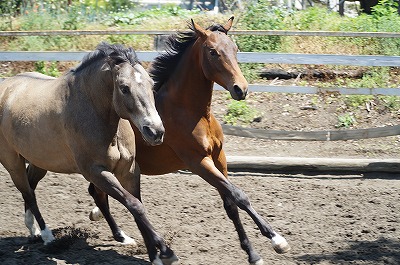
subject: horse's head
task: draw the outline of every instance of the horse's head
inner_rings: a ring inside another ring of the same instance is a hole
[[[208,29],[204,29],[197,24],[192,20],[193,28],[199,37],[199,41],[202,43],[200,59],[203,71],[207,79],[214,81],[229,91],[233,99],[242,100],[246,97],[248,89],[248,84],[239,67],[237,60],[237,53],[238,49],[235,43],[227,36],[227,32],[231,29],[233,18],[232,16],[224,26],[218,25],[212,26]]]
[[[153,91],[153,81],[141,64],[138,62],[134,49],[130,48],[126,51],[131,59],[127,60],[117,54],[110,54],[108,59],[107,64],[112,73],[114,86],[113,95],[113,103],[115,111],[121,118],[126,119],[140,131],[145,141],[152,145],[162,144],[165,131],[160,117],[156,109]]]

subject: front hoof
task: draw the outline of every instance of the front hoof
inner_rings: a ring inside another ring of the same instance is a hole
[[[281,236],[278,234],[276,234],[272,239],[272,245],[274,249],[278,254],[282,254],[288,252],[290,249],[290,247],[285,238]]]
[[[260,259],[255,262],[250,263],[250,265],[263,265],[264,263],[263,259]]]

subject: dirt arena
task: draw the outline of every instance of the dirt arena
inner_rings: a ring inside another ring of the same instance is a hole
[[[302,264],[400,264],[400,181],[397,176],[327,175],[275,174],[231,173],[231,180],[243,189],[251,199],[254,207],[276,230],[286,237],[292,248],[287,254],[279,255],[274,252],[268,239],[262,236],[256,226],[245,213],[241,212],[242,220],[252,242],[267,264],[281,265]],[[125,232],[137,240],[138,247],[123,245],[115,242],[105,221],[91,222],[87,216],[94,204],[87,192],[87,182],[79,175],[65,175],[49,173],[39,185],[37,191],[39,206],[46,221],[55,232],[58,241],[49,246],[44,246],[40,240],[30,240],[24,222],[22,197],[13,185],[7,172],[1,166],[0,174],[0,264],[8,265],[17,264],[149,264],[143,243],[133,219],[126,210],[115,201],[111,200],[112,212]],[[226,215],[217,192],[196,175],[177,173],[160,176],[143,177],[143,199],[150,220],[181,259],[180,264],[185,265],[216,264],[247,264],[247,257],[241,249],[233,225]]]

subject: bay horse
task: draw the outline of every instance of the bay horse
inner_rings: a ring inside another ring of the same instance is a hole
[[[130,185],[133,176],[138,169],[135,160],[135,138],[133,126],[141,136],[137,138],[150,145],[158,145],[162,143],[165,130],[155,107],[153,81],[138,60],[134,50],[118,44],[112,45],[100,42],[96,50],[86,55],[78,66],[58,78],[54,78],[33,72],[19,74],[0,83],[0,161],[9,173],[16,187],[21,193],[25,203],[25,223],[32,236],[40,235],[46,245],[55,239],[40,213],[35,196],[35,189],[38,183],[45,175],[47,170],[60,173],[79,173],[98,189],[114,198],[125,206],[134,217],[140,230],[147,235],[157,235],[145,215],[143,206]],[[116,231],[119,241],[129,240],[122,231]],[[160,247],[166,253],[169,249],[161,243]],[[30,163],[27,170],[25,166],[26,159]]]
[[[235,18],[231,17],[225,25],[216,24],[204,29],[192,20],[188,31],[183,31],[169,37],[167,44],[167,50],[156,58],[150,70],[150,74],[154,79],[156,93],[155,97],[156,107],[162,119],[165,129],[165,135],[164,142],[157,146],[149,146],[136,135],[137,151],[137,160],[141,173],[148,175],[156,175],[170,173],[182,169],[188,169],[202,178],[218,190],[228,216],[232,220],[237,231],[242,249],[247,252],[249,264],[263,265],[263,260],[253,248],[246,234],[238,214],[238,207],[248,213],[257,225],[263,235],[271,240],[274,250],[278,253],[284,253],[290,249],[286,239],[275,232],[272,228],[252,207],[248,198],[243,191],[230,182],[227,177],[227,164],[223,146],[223,132],[221,126],[211,112],[211,103],[214,81],[230,92],[233,99],[238,100],[245,99],[248,88],[248,84],[238,65],[237,58],[237,47],[227,35]],[[90,214],[91,220],[97,220],[102,212],[113,232],[119,229],[108,210],[107,196],[93,185],[89,185],[89,191],[98,206]],[[149,251],[151,261],[157,253],[154,243],[155,239],[150,234],[144,239]],[[140,197],[139,174],[135,180],[136,193]]]

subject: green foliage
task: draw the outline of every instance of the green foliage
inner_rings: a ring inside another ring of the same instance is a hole
[[[233,125],[237,125],[239,122],[243,124],[250,124],[254,119],[257,115],[257,111],[249,107],[246,101],[231,101],[228,105],[228,109],[226,115],[222,118],[225,123]]]
[[[50,63],[46,63],[43,61],[39,61],[35,62],[35,71],[46,75],[56,77],[60,76],[60,73],[58,69],[57,68],[57,63],[55,62]]]
[[[349,95],[344,98],[344,102],[348,109],[349,108],[356,108],[361,106],[364,107],[366,103],[373,100],[374,96],[372,95]]]
[[[362,75],[364,76],[360,79],[353,79],[349,81],[348,81],[347,85],[350,87],[361,88],[377,88],[390,87],[391,79],[390,72],[390,68],[388,67],[373,67],[366,73]]]
[[[400,97],[398,96],[378,96],[379,101],[382,102],[383,102],[383,104],[388,110],[393,111],[400,111]]]
[[[156,19],[172,17],[179,17],[180,19],[189,18],[189,17],[199,13],[199,10],[195,9],[196,10],[189,10],[183,9],[176,5],[166,5],[159,8],[154,8],[146,10],[139,12],[128,12],[125,10],[121,10],[117,12],[112,13],[107,17],[103,23],[108,26],[123,25],[137,25],[142,24],[151,19]]]
[[[271,6],[269,1],[265,0],[261,0],[253,5],[249,5],[245,13],[242,17],[240,22],[242,27],[251,30],[278,30],[284,28],[284,18],[289,14],[285,9]],[[268,52],[278,51],[281,45],[281,36],[264,36],[260,37],[254,36],[239,36],[237,39],[238,48],[242,51],[270,51]]]
[[[345,113],[345,114],[338,116],[338,122],[336,126],[338,128],[345,127],[343,128],[348,128],[352,126],[356,123],[356,120],[353,114],[351,113]]]
[[[291,27],[300,30],[337,30],[337,24],[341,23],[342,19],[338,13],[330,12],[325,8],[311,7],[306,9],[301,12],[294,13],[287,22]]]

